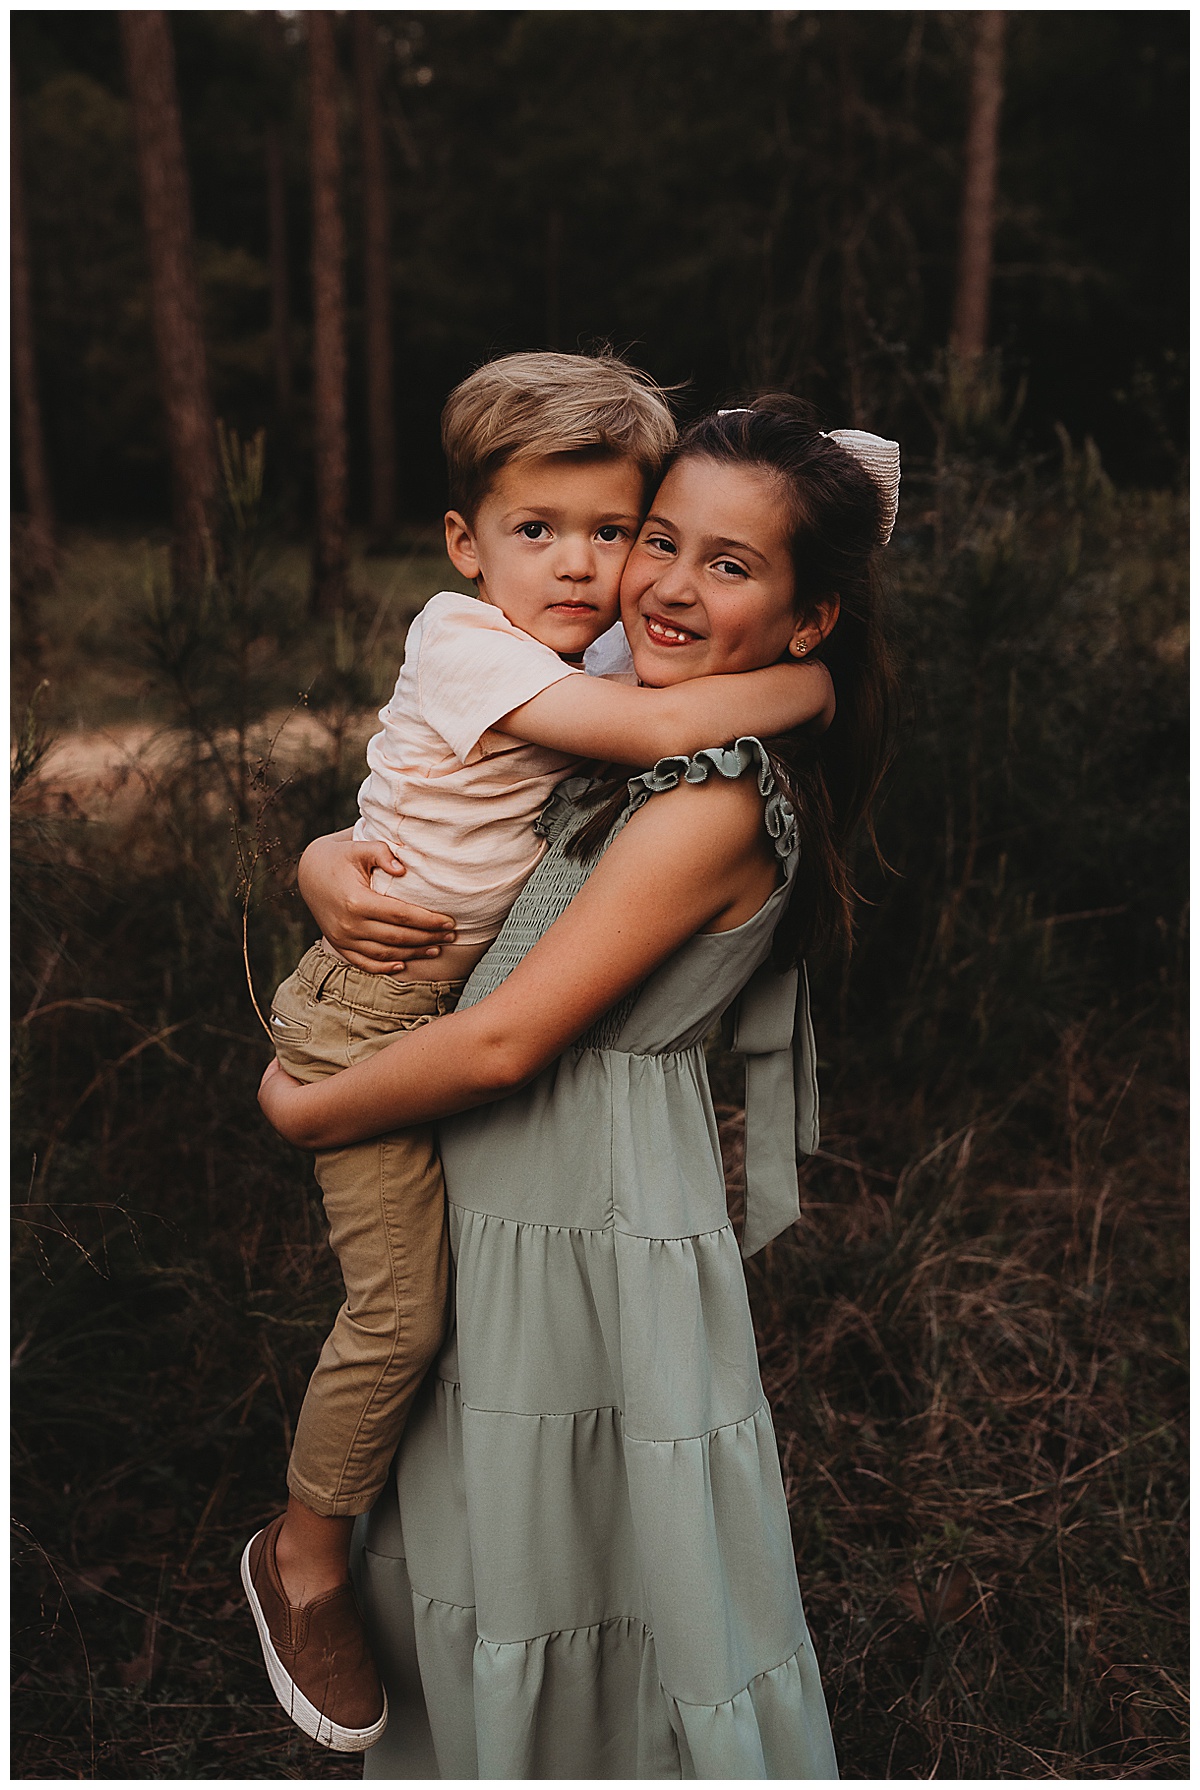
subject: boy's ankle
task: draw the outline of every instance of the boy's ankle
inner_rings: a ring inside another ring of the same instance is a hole
[[[285,1518],[276,1540],[275,1555],[279,1578],[291,1607],[297,1608],[344,1586],[349,1578],[347,1555],[339,1546],[314,1548],[306,1542],[306,1538],[295,1533],[299,1525]],[[327,1519],[332,1530],[336,1519]]]

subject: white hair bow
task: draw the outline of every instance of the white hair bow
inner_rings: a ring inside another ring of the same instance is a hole
[[[883,515],[880,543],[885,546],[892,536],[898,509],[898,499],[901,473],[899,444],[859,429],[843,429],[820,433],[839,445],[861,464],[880,489],[883,500]]]

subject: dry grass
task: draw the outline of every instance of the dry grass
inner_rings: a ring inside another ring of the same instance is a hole
[[[1075,1037],[1003,1110],[909,1158],[877,1109],[869,1120],[848,1086],[830,1093],[824,1151],[808,1172],[802,1224],[750,1266],[765,1381],[775,1412],[803,1584],[846,1777],[1174,1777],[1186,1773],[1185,1441],[1182,1096],[1169,1063],[1140,1067]],[[356,1763],[308,1749],[271,1705],[234,1577],[239,1546],[277,1500],[295,1409],[338,1293],[306,1164],[255,1129],[251,1091],[261,1049],[249,1028],[210,1022],[145,1041],[128,1011],[50,1012],[65,1090],[126,1059],[92,1096],[91,1148],[66,1162],[62,1122],[50,1124],[52,1194],[17,1209],[15,1766],[23,1777],[325,1777],[358,1775]],[[722,1122],[736,1198],[740,1114],[726,1110]],[[73,1186],[78,1161],[90,1163],[91,1183]]]
[[[358,1776],[358,1764],[313,1750],[278,1716],[235,1578],[239,1546],[278,1502],[291,1418],[337,1301],[334,1270],[304,1163],[272,1145],[254,1121],[253,1090],[265,1053],[244,993],[235,912],[203,920],[188,882],[194,863],[150,877],[134,843],[114,837],[107,866],[90,837],[87,876],[71,879],[82,923],[40,942],[17,986],[19,1196],[14,1211],[14,1769],[26,1777],[215,1778]],[[121,848],[130,880],[121,903],[110,880]],[[69,855],[78,822],[56,823]],[[224,999],[207,985],[213,975],[228,984]]]
[[[809,1168],[801,1224],[750,1271],[765,1379],[779,1431],[803,1588],[825,1676],[846,1777],[1174,1777],[1187,1773],[1186,1185],[1182,1064],[1128,1060],[1128,1037],[1102,1044],[1074,1032],[1036,1075],[997,1110],[907,1160],[881,1115],[832,1104],[822,1156]],[[739,1114],[729,1111],[723,1124],[732,1183],[739,1177]]]

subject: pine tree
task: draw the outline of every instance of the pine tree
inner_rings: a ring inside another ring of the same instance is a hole
[[[957,279],[951,336],[951,351],[965,367],[979,360],[987,347],[988,313],[994,244],[999,122],[1003,90],[1006,13],[988,11],[975,15],[975,34],[961,214]]]
[[[18,100],[14,81],[11,88],[11,194],[12,360],[17,440],[27,516],[25,536],[31,571],[39,578],[49,575],[55,564],[54,518],[37,382],[31,267],[26,208]],[[21,613],[23,631],[32,643],[38,633],[35,613]],[[21,584],[24,611],[34,602],[32,586],[26,579]]]
[[[390,227],[387,170],[378,85],[376,24],[372,13],[357,12],[353,15],[355,67],[361,144],[363,218],[367,421],[370,453],[371,537],[375,547],[387,546],[395,532],[396,464],[391,310]]]
[[[277,426],[283,436],[290,421],[293,395],[290,286],[289,288],[287,192],[281,93],[284,57],[282,22],[277,13],[265,12],[259,15],[267,77],[268,115],[264,130],[264,139],[271,329],[271,351]]]
[[[119,15],[135,137],[139,182],[149,257],[153,332],[172,476],[175,570],[184,580],[200,578],[212,561],[214,512],[219,485],[218,457],[194,256],[192,216],[170,30],[165,11],[125,11]]]
[[[310,74],[311,168],[313,201],[313,421],[316,493],[312,604],[319,613],[333,613],[345,597],[348,569],[348,458],[346,408],[346,318],[344,225],[341,208],[341,160],[338,130],[337,69],[333,13],[315,10],[307,15]]]

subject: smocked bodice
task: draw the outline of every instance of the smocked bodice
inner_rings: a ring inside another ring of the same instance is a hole
[[[798,863],[797,827],[790,801],[776,783],[767,752],[759,740],[745,737],[729,747],[707,749],[691,757],[669,757],[629,781],[629,799],[604,841],[585,857],[568,856],[567,845],[590,811],[581,801],[590,786],[585,778],[569,778],[558,786],[537,825],[550,847],[512,909],[503,930],[473,974],[460,1001],[460,1009],[479,1001],[499,986],[577,894],[616,835],[652,795],[714,776],[754,775],[764,804],[764,821],[781,868],[781,882],[759,911],[741,926],[722,932],[696,934],[643,982],[600,1017],[572,1048],[654,1057],[701,1048],[717,1023],[732,1008],[732,1048],[745,1056],[747,1069],[747,1220],[743,1249],[750,1254],[797,1217],[798,1203],[795,1157],[815,1150],[818,1141],[816,1067],[804,968],[777,971],[769,961],[774,931],[785,909]]]

